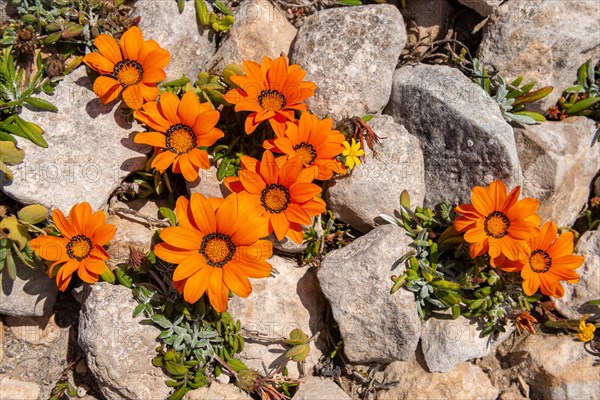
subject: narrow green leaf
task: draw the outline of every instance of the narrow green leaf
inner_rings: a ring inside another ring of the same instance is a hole
[[[169,208],[165,207],[160,207],[159,211],[163,217],[169,219],[169,221],[172,226],[176,226],[177,224],[177,218],[175,212]]]
[[[517,115],[529,117],[533,119],[534,121],[539,122],[544,122],[547,120],[546,119],[543,115],[536,112],[524,111],[521,111],[513,113],[513,115]]]
[[[32,141],[35,144],[41,147],[46,148],[49,146],[43,137],[42,137],[34,127],[20,117],[15,115],[15,121],[20,130],[24,132],[28,139]]]
[[[587,72],[587,62],[582,64],[579,68],[577,72],[578,82],[581,85],[585,87],[586,86]]]
[[[338,4],[342,5],[351,6],[357,6],[362,5],[362,2],[359,0],[339,0]]]
[[[177,0],[178,4],[178,8],[180,15],[184,10],[185,4],[185,0]]]
[[[216,0],[214,3],[214,6],[220,11],[226,15],[231,16],[233,16],[233,12],[229,9],[227,5],[220,0]]]
[[[25,102],[37,108],[48,111],[57,112],[58,108],[50,102],[40,98],[30,97],[28,97],[24,99]]]
[[[13,281],[16,279],[17,273],[16,268],[16,264],[15,264],[11,251],[11,253],[9,253],[6,259],[6,263],[8,275]]]
[[[542,88],[529,93],[523,95],[516,98],[513,104],[513,107],[522,104],[531,103],[541,99],[547,96],[553,91],[553,87],[548,86],[543,88]]]
[[[207,26],[209,24],[210,18],[210,14],[206,4],[204,0],[195,0],[196,10],[198,19],[203,26]]]
[[[569,108],[567,111],[569,115],[577,115],[577,114],[590,108],[600,101],[600,96],[597,97],[589,98],[579,101]]]

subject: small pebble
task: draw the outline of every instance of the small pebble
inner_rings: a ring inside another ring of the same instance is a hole
[[[89,390],[89,386],[88,386],[84,384],[78,386],[76,391],[79,398],[81,398],[85,396]]]
[[[230,377],[224,373],[221,373],[216,379],[219,383],[226,384],[228,384],[230,381]]]
[[[76,364],[75,371],[78,374],[82,374],[80,375],[86,374],[87,370],[87,368],[86,364],[84,360],[81,360]]]

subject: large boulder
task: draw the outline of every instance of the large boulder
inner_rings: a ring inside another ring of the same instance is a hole
[[[588,200],[590,192],[590,183],[600,167],[600,154],[597,148],[589,146],[597,128],[593,120],[583,117],[572,117],[559,122],[550,122],[522,127],[515,127],[515,138],[524,177],[523,188],[523,196],[537,198],[540,202],[538,213],[543,221],[552,219],[560,226],[571,226]]]
[[[108,400],[132,399],[166,398],[171,390],[165,384],[166,377],[160,369],[153,366],[151,360],[156,354],[157,338],[160,333],[159,329],[151,325],[141,324],[142,316],[133,318],[132,313],[137,304],[131,294],[131,290],[123,286],[99,283],[86,287],[82,307],[80,314],[78,343],[86,355],[88,367],[95,377],[100,390]]]
[[[573,340],[572,336],[543,335],[539,334],[530,336],[519,344],[511,353],[509,357],[509,365],[530,387],[530,391],[535,393],[531,398],[541,398],[549,400],[586,399],[593,400],[600,399],[600,380],[598,374],[598,368],[593,366],[596,358],[586,350],[582,342]]]
[[[422,368],[423,360],[414,357],[410,360],[393,362],[385,370],[385,383],[397,382],[389,389],[378,393],[377,400],[406,400],[418,398],[420,400],[456,399],[465,399],[496,400],[500,391],[492,385],[488,376],[478,366],[465,362],[457,365],[445,373],[429,372]]]
[[[418,139],[387,115],[376,115],[369,123],[373,131],[382,138],[380,144],[375,146],[375,154],[366,146],[363,165],[356,166],[351,174],[336,176],[327,191],[329,205],[336,216],[359,231],[367,232],[374,228],[380,220],[379,215],[383,213],[391,214],[400,207],[398,200],[403,190],[409,191],[413,204],[422,204],[425,196],[425,172],[423,156]]]
[[[289,54],[291,44],[298,30],[286,19],[285,14],[267,0],[248,0],[241,3],[234,14],[235,22],[225,38],[209,63],[208,68],[215,73],[222,73],[223,68],[230,64],[242,65],[243,60],[250,60],[260,63],[263,57],[277,58],[282,53]]]
[[[271,277],[263,279],[252,279],[253,292],[247,299],[236,297],[230,300],[229,311],[233,317],[240,320],[245,341],[244,349],[239,356],[248,367],[263,372],[263,365],[270,369],[287,362],[283,355],[290,346],[283,344],[282,339],[288,337],[293,329],[299,328],[310,337],[325,328],[323,318],[325,312],[326,302],[320,290],[317,278],[313,269],[297,267],[295,260],[277,256],[273,256],[269,261],[273,267],[273,273]],[[310,342],[310,353],[305,362],[305,373],[309,374],[318,361],[323,351],[319,342]],[[291,377],[297,377],[301,374],[296,363],[291,361],[286,364]]]
[[[120,107],[115,109],[113,103],[104,106],[100,99],[93,93],[91,80],[87,77],[85,68],[78,68],[60,83],[52,97],[41,93],[40,97],[53,103],[58,107],[58,112],[34,112],[24,108],[21,117],[42,127],[46,132],[44,136],[48,144],[48,148],[42,148],[25,139],[19,139],[18,144],[25,152],[25,160],[13,168],[14,178],[11,183],[4,176],[0,176],[0,182],[5,193],[22,203],[29,204],[39,203],[50,208],[57,208],[67,214],[75,203],[87,201],[94,210],[103,207],[107,202],[110,195],[128,174],[144,167],[147,157],[139,152],[149,149],[133,142],[134,131],[126,116],[122,115]]]
[[[159,43],[161,47],[169,51],[171,56],[170,62],[165,71],[167,75],[167,80],[179,79],[183,73],[194,82],[199,72],[205,71],[209,61],[216,50],[216,38],[214,32],[209,27],[204,27],[197,21],[196,10],[193,2],[186,1],[184,11],[179,15],[177,1],[142,0],[135,3],[134,17],[141,17],[138,25],[143,32],[145,40],[154,40]]]
[[[485,92],[457,69],[444,66],[421,65],[399,68],[394,74],[392,96],[385,112],[393,117],[397,123],[404,125],[409,132],[419,138],[423,151],[425,163],[425,181],[426,185],[425,204],[431,206],[448,199],[456,203],[471,203],[471,190],[474,185],[486,186],[495,179],[502,179],[509,188],[521,182],[521,173],[513,131],[510,125],[504,121],[498,106]]]
[[[580,277],[578,284],[572,284],[567,282],[563,284],[565,291],[564,297],[555,299],[556,309],[562,314],[568,318],[575,319],[580,319],[584,313],[599,314],[598,307],[587,304],[589,301],[600,299],[600,232],[599,230],[585,232],[578,240],[575,250],[575,254],[582,255],[585,259],[583,266],[576,270]]]
[[[419,318],[413,293],[403,290],[391,295],[390,290],[393,283],[389,276],[403,274],[406,266],[398,264],[398,260],[410,249],[409,245],[412,241],[403,229],[393,225],[384,225],[357,239],[344,248],[335,250],[327,254],[318,270],[318,276],[323,292],[330,303],[334,318],[337,323],[344,342],[344,352],[350,361],[356,363],[378,362],[383,363],[408,359],[416,349],[421,331],[421,322]]]
[[[307,18],[298,32],[292,51],[292,61],[308,71],[306,80],[316,82],[317,90],[314,97],[307,100],[307,104],[312,112],[322,117],[328,114],[337,120],[350,115],[362,116],[366,114],[380,112],[388,102],[391,90],[391,79],[399,57],[406,41],[406,34],[402,17],[397,7],[385,4],[341,8],[325,9]]]
[[[491,352],[495,346],[507,339],[514,330],[508,328],[506,333],[501,333],[497,338],[492,335],[481,337],[482,328],[478,322],[461,316],[454,320],[449,314],[434,315],[427,320],[423,325],[421,336],[421,346],[426,364],[430,372],[447,372],[459,364],[477,358],[482,358]]]
[[[49,315],[52,311],[56,302],[56,298],[58,294],[58,289],[54,280],[49,278],[42,267],[31,268],[26,266],[19,260],[15,260],[16,263],[17,275],[14,281],[10,279],[6,271],[0,274],[1,283],[0,298],[0,314],[24,317],[36,317]]]
[[[507,1],[496,9],[485,26],[483,38],[477,55],[482,62],[493,65],[500,73],[510,81],[520,75],[524,76],[524,81],[537,81],[540,87],[549,85],[555,88],[553,92],[534,106],[538,111],[547,109],[557,101],[563,90],[572,85],[576,79],[578,67],[590,58],[598,58],[600,54],[600,36],[590,31],[590,27],[600,27],[600,1],[573,1],[533,0],[531,1]]]

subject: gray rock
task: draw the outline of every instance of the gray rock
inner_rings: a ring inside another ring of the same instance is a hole
[[[514,329],[510,328],[494,340],[491,336],[481,337],[482,328],[476,321],[461,316],[455,320],[449,315],[441,314],[430,318],[424,322],[421,335],[421,344],[425,362],[430,372],[447,372],[459,364],[477,358],[482,358],[491,352],[495,346],[501,343],[511,335]]]
[[[15,281],[10,280],[6,271],[0,274],[0,278],[2,282],[2,287],[0,291],[0,314],[25,317],[37,317],[47,315],[51,313],[55,304],[58,291],[55,280],[49,278],[42,267],[30,268],[22,264],[19,260],[15,260],[16,264],[17,274]]]
[[[454,5],[448,0],[421,0],[417,1],[406,1],[406,8],[399,8],[405,21],[412,20],[417,24],[415,25],[426,27],[437,26],[443,31],[442,36],[444,35],[452,20],[452,15],[457,11],[458,7]]]
[[[329,300],[334,318],[338,324],[344,343],[344,352],[350,361],[356,363],[379,362],[383,363],[408,359],[416,349],[421,331],[421,322],[418,316],[413,293],[402,290],[390,296],[391,283],[390,276],[403,274],[405,265],[398,265],[397,261],[410,249],[408,245],[412,242],[403,229],[393,225],[384,225],[357,239],[344,248],[332,251],[325,257],[318,271],[318,277],[325,297]]]
[[[63,80],[56,89],[55,96],[40,95],[40,97],[52,102],[60,109],[57,113],[41,112],[33,112],[25,108],[21,115],[23,119],[39,124],[45,131],[45,138],[48,143],[48,148],[42,148],[24,139],[19,139],[19,145],[25,152],[25,160],[13,168],[14,176],[13,182],[7,182],[4,176],[0,177],[0,183],[4,192],[22,203],[28,204],[39,203],[50,208],[57,208],[67,214],[75,203],[87,201],[95,211],[106,204],[110,195],[130,172],[143,168],[148,157],[139,152],[149,148],[134,143],[132,126],[121,113],[120,107],[115,109],[114,104],[104,105],[92,90],[92,82],[86,75],[85,68],[79,68]]]
[[[40,386],[33,382],[22,381],[20,380],[8,377],[2,377],[0,380],[0,398],[4,399],[27,400],[37,400],[40,393]]]
[[[537,198],[540,202],[538,213],[543,221],[551,219],[561,226],[571,226],[575,221],[579,213],[588,200],[590,192],[590,183],[600,167],[600,154],[597,148],[589,146],[597,127],[593,120],[583,117],[572,117],[559,122],[550,122],[524,127],[515,127],[515,138],[524,177],[523,196]]]
[[[551,400],[584,399],[595,400],[600,399],[600,381],[597,368],[593,366],[594,362],[594,356],[588,353],[581,342],[574,340],[572,336],[543,335],[539,334],[530,336],[519,344],[511,353],[509,360],[510,367],[521,374],[520,375],[530,387],[530,391],[538,392],[536,397]]]
[[[459,4],[460,3],[474,10],[482,16],[486,17],[492,13],[504,0],[459,0]]]
[[[600,197],[600,175],[599,175],[594,179],[593,192],[595,197]]]
[[[593,300],[600,299],[600,232],[599,230],[585,232],[578,240],[574,253],[583,256],[585,259],[584,265],[575,271],[580,275],[580,279],[577,284],[563,283],[565,293],[563,297],[554,300],[557,310],[566,317],[572,319],[577,319],[581,318],[583,314],[600,314],[597,306],[592,306],[585,303]]]
[[[169,51],[171,55],[170,63],[166,69],[167,80],[179,79],[184,73],[193,82],[199,73],[205,70],[209,61],[216,51],[216,44],[214,32],[202,26],[197,20],[194,2],[186,2],[183,13],[179,14],[177,3],[165,0],[142,0],[135,3],[134,17],[142,17],[138,25],[144,34],[144,40],[156,40],[161,47]]]
[[[193,182],[186,183],[190,194],[199,193],[206,197],[212,197],[223,198],[232,192],[217,178],[217,167],[211,166],[208,170],[200,169],[199,172],[199,178]]]
[[[318,281],[313,269],[297,267],[295,260],[274,256],[269,260],[274,270],[274,276],[264,279],[251,279],[253,291],[247,299],[236,297],[230,299],[229,312],[242,323],[242,333],[246,340],[244,349],[239,356],[249,368],[264,372],[263,365],[271,369],[286,361],[282,354],[290,347],[282,346],[281,339],[288,337],[293,329],[300,328],[310,337],[324,329],[323,316],[325,312],[326,302],[320,290]],[[321,343],[317,340],[310,343],[310,353],[305,362],[304,371],[308,375],[322,354]],[[298,363],[288,362],[287,367],[291,377],[299,377]]]
[[[556,103],[563,90],[572,85],[576,81],[578,67],[590,58],[598,58],[600,54],[600,37],[590,32],[589,27],[600,26],[600,2],[593,0],[566,1],[544,0],[508,1],[501,5],[491,16],[485,27],[482,41],[477,55],[483,63],[494,65],[501,74],[509,81],[520,75],[524,75],[524,81],[537,81],[539,86],[554,86],[555,90],[548,96],[538,103],[534,103],[532,109],[543,110]]]
[[[418,361],[415,357],[408,361],[399,361],[391,363],[385,370],[385,383],[399,382],[386,391],[378,391],[377,400],[407,400],[417,398],[421,400],[456,399],[482,399],[496,400],[500,391],[492,385],[489,378],[480,367],[468,362],[457,365],[445,373],[429,373],[422,367],[423,361],[417,352]]]
[[[318,377],[309,376],[303,378],[298,390],[292,399],[295,400],[313,400],[317,399],[322,400],[350,400],[350,398],[333,380],[329,380]]]
[[[80,314],[78,343],[86,355],[88,367],[95,377],[101,392],[108,400],[117,399],[133,399],[166,398],[170,390],[164,383],[167,378],[160,369],[152,366],[151,361],[155,355],[156,339],[160,332],[155,326],[140,324],[142,317],[133,318],[132,313],[137,303],[132,297],[131,290],[122,286],[98,283],[87,287],[87,297],[83,303]]]
[[[380,112],[388,102],[391,89],[391,79],[399,57],[406,42],[406,34],[402,17],[397,8],[391,5],[384,4],[341,8],[325,9],[307,18],[298,33],[292,51],[292,61],[307,70],[307,80],[315,82],[317,86],[315,97],[307,99],[307,104],[313,113],[323,117],[328,114],[337,120],[345,116],[354,115],[362,116],[366,114]]]
[[[212,382],[209,387],[205,387],[191,391],[185,394],[183,398],[185,400],[251,400],[251,397],[236,386],[232,384],[224,384],[217,382]]]
[[[232,63],[241,65],[244,60],[259,62],[266,56],[276,58],[282,53],[289,54],[291,44],[297,34],[297,29],[289,23],[284,14],[270,2],[266,0],[249,0],[241,2],[235,13],[235,23],[210,61],[208,68],[215,73],[222,73],[223,68]]]
[[[423,154],[418,139],[387,115],[376,115],[369,123],[374,132],[382,138],[379,146],[375,147],[376,155],[366,145],[364,163],[355,167],[351,174],[337,176],[333,179],[328,191],[328,203],[334,213],[344,222],[363,232],[367,232],[377,226],[380,213],[391,214],[399,208],[399,197],[403,190],[409,191],[412,204],[422,204],[425,196],[425,172]]]
[[[52,314],[44,317],[16,317],[6,316],[6,325],[11,331],[15,338],[33,345],[38,345],[51,346],[53,342],[54,342],[60,338],[62,332],[60,327],[56,324],[56,315]]]
[[[458,70],[445,66],[421,65],[402,67],[395,72],[392,95],[385,112],[393,116],[396,122],[404,125],[409,132],[419,138],[425,159],[425,180],[427,191],[425,195],[425,206],[432,206],[449,198],[452,202],[471,202],[471,190],[474,185],[486,186],[495,179],[502,179],[509,189],[520,182],[522,178],[513,131],[510,125],[504,121],[497,104],[478,86]]]

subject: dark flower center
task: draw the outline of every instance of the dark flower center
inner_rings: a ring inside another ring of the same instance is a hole
[[[118,82],[125,88],[139,83],[142,79],[143,73],[144,71],[142,67],[138,62],[130,60],[122,60],[116,64],[113,71],[113,75]]]
[[[78,235],[73,237],[67,245],[67,253],[69,257],[76,260],[81,261],[87,257],[90,253],[93,247],[92,241],[87,237],[83,235]]]
[[[272,111],[278,111],[284,108],[286,104],[286,99],[283,94],[276,90],[265,90],[261,92],[258,98],[259,105],[265,110]]]
[[[548,271],[550,267],[552,262],[552,258],[545,251],[541,250],[536,250],[532,252],[529,258],[529,263],[532,270],[537,273],[544,273]]]
[[[303,142],[293,147],[296,152],[296,155],[300,155],[302,157],[303,163],[306,166],[310,165],[314,161],[317,156],[317,154],[312,145]]]
[[[502,238],[508,233],[508,229],[510,225],[510,221],[506,215],[498,211],[494,211],[488,215],[485,219],[484,224],[484,230],[487,236],[490,236],[496,239]]]
[[[199,252],[205,257],[207,264],[213,267],[221,268],[229,262],[233,258],[236,248],[229,235],[218,233],[212,233],[205,236],[202,241]]]
[[[179,155],[184,154],[196,147],[196,136],[193,131],[189,126],[181,124],[177,124],[172,126],[167,130],[166,137],[166,144],[168,149],[173,152]]]
[[[284,211],[288,207],[290,199],[290,195],[288,189],[284,186],[275,184],[271,184],[267,186],[262,191],[260,200],[264,208],[271,213],[280,213]]]

